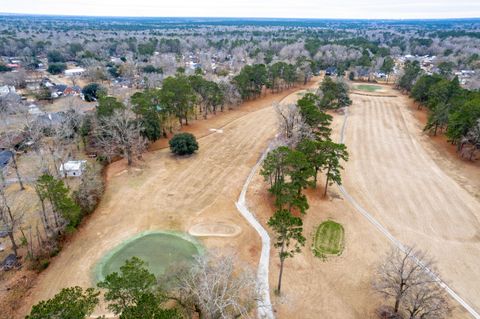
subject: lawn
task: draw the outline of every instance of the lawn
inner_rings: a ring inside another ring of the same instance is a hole
[[[333,221],[329,220],[320,224],[315,234],[313,246],[313,251],[315,256],[323,258],[327,257],[327,255],[340,255],[344,248],[344,229],[342,225]]]
[[[370,85],[363,84],[359,85],[356,85],[355,88],[362,91],[373,92],[377,91],[382,89],[382,87],[375,85]]]

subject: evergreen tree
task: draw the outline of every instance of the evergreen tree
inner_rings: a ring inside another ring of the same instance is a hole
[[[291,258],[296,254],[301,252],[301,248],[305,245],[306,238],[302,235],[303,229],[303,223],[301,218],[293,216],[289,210],[281,209],[275,212],[273,216],[269,219],[268,224],[273,230],[276,233],[274,246],[280,251],[278,253],[280,261],[280,268],[277,289],[277,293],[280,294],[281,290],[284,263],[287,258]]]
[[[194,104],[196,101],[195,93],[187,77],[178,73],[176,77],[169,77],[164,80],[160,95],[160,99],[162,106],[166,107],[166,110],[173,115],[179,120],[180,125],[183,125],[183,121],[188,126],[188,119],[193,110]]]
[[[324,196],[328,195],[327,194],[327,190],[328,186],[334,183],[340,185],[342,183],[340,170],[344,168],[340,165],[340,160],[347,161],[348,159],[348,153],[344,144],[338,144],[331,141],[323,141],[321,146],[322,150],[321,152],[324,158],[323,157],[324,162],[322,171],[325,171],[326,177]]]
[[[42,301],[32,307],[30,314],[26,316],[26,319],[56,319],[60,318],[65,319],[83,319],[90,315],[99,301],[98,297],[99,292],[90,287],[84,291],[82,288],[78,287],[66,288],[63,289],[51,299],[44,301]]]
[[[37,192],[41,198],[46,199],[49,201],[53,209],[56,227],[60,227],[60,222],[58,219],[59,216],[63,217],[68,223],[69,226],[76,227],[81,220],[81,209],[73,200],[69,195],[69,191],[62,180],[54,178],[51,174],[45,173],[37,179],[36,186]]]

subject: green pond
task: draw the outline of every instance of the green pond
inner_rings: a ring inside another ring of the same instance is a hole
[[[109,273],[118,272],[126,260],[135,256],[148,263],[148,268],[157,278],[165,273],[167,269],[175,265],[191,262],[195,255],[202,253],[202,247],[195,239],[184,233],[162,232],[150,232],[140,234],[132,238],[127,240],[108,253],[97,265],[95,272],[95,281],[102,281]]]

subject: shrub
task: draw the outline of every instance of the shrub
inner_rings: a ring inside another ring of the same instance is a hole
[[[66,68],[66,64],[62,63],[50,63],[48,68],[47,70],[49,73],[54,75],[62,73]]]
[[[89,102],[96,101],[100,95],[102,95],[105,91],[100,84],[96,83],[91,83],[87,85],[82,89],[82,92],[86,101]]]
[[[60,52],[56,50],[52,50],[47,53],[48,62],[51,63],[55,63],[64,62],[65,60],[61,52]]]
[[[199,148],[196,139],[194,135],[190,133],[179,133],[174,136],[169,142],[170,148],[173,153],[177,155],[186,155],[194,153]]]
[[[157,68],[152,65],[145,65],[147,66],[143,67],[143,72],[146,73],[156,73],[163,74],[163,69],[161,67]]]

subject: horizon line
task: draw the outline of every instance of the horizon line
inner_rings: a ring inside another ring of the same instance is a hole
[[[432,21],[455,20],[480,20],[480,16],[464,17],[433,18],[329,18],[321,17],[317,18],[307,17],[245,17],[230,16],[232,17],[224,16],[144,16],[110,15],[79,15],[64,13],[66,14],[55,14],[33,13],[3,12],[0,12],[0,16],[27,16],[60,17],[96,18],[132,18],[141,19],[156,18],[160,19],[163,18],[176,19],[174,18],[183,19],[242,19],[246,20],[250,19],[267,20],[320,20],[343,21],[347,20],[354,21]]]

